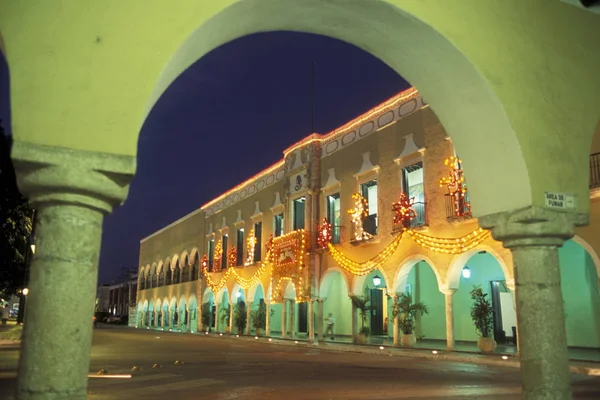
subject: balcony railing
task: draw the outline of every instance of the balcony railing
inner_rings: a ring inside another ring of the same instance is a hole
[[[468,196],[464,198],[460,202],[458,209],[459,213],[457,213],[457,208],[453,196],[446,194],[445,198],[446,218],[450,220],[463,219],[471,218],[470,203]]]
[[[595,153],[590,155],[590,188],[595,188],[600,187],[600,153]]]

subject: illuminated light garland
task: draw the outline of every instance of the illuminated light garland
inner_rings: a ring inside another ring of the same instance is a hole
[[[228,268],[221,278],[216,283],[212,278],[213,273],[208,272],[208,264],[202,266],[203,270],[202,271],[206,278],[207,285],[214,294],[218,293],[226,284],[229,278],[233,277],[238,284],[244,289],[248,289],[261,282],[260,278],[263,275],[267,268],[264,264],[249,278],[242,277],[238,272],[236,268]]]
[[[208,258],[206,254],[204,254],[201,261],[201,271],[208,270]]]
[[[229,267],[235,267],[237,263],[237,248],[234,246],[232,246],[229,251],[228,254],[228,263]]]
[[[417,216],[413,208],[414,202],[414,198],[409,198],[405,193],[401,193],[399,201],[395,203],[393,203],[392,208],[394,212],[394,224],[404,224],[410,221]]]
[[[479,245],[490,236],[491,232],[482,228],[479,228],[474,231],[460,238],[438,238],[425,235],[411,230],[407,230],[415,242],[423,247],[435,252],[450,254],[456,254],[463,253],[472,249]]]
[[[247,259],[244,265],[249,266],[253,264],[254,262],[255,247],[256,247],[257,240],[254,233],[254,229],[252,228],[249,233],[249,235],[247,239]]]
[[[215,245],[213,261],[213,269],[216,270],[220,270],[221,268],[221,262],[223,254],[222,243],[220,239]]]
[[[273,301],[277,303],[283,300],[283,296],[281,284],[285,281],[291,281],[296,294],[295,300],[300,302],[304,301],[308,298],[306,281],[304,277],[305,272],[304,267],[305,256],[307,247],[306,232],[304,229],[300,229],[274,239],[271,269],[271,280],[275,282],[274,289],[272,293]]]
[[[354,193],[352,196],[355,205],[354,208],[348,210],[348,212],[351,216],[352,222],[354,226],[354,237],[355,241],[364,241],[373,238],[371,234],[365,231],[364,232],[363,223],[364,219],[368,217],[368,201],[359,193]]]
[[[444,164],[450,168],[449,176],[441,178],[439,182],[440,187],[446,186],[448,190],[448,194],[453,198],[455,216],[458,217],[467,216],[471,215],[470,204],[465,201],[466,194],[467,190],[463,170],[460,168],[461,160],[454,156],[452,156],[444,161]]]
[[[265,260],[267,262],[272,262],[272,258],[274,245],[274,239],[273,234],[270,234],[269,238],[266,244],[265,245],[265,249],[266,253]]]
[[[323,218],[322,224],[318,225],[317,230],[318,234],[317,239],[317,243],[320,248],[326,249],[328,245],[332,240],[332,225],[328,222],[327,218]]]
[[[389,259],[397,249],[403,236],[401,233],[396,238],[379,253],[369,260],[362,262],[355,261],[349,258],[329,242],[328,248],[333,258],[339,266],[353,274],[361,276],[366,275],[373,270],[379,267]]]

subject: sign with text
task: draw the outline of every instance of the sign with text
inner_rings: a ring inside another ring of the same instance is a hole
[[[575,209],[575,196],[562,193],[545,192],[545,205],[547,208],[564,209]]]

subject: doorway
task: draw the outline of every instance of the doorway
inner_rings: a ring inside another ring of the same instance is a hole
[[[308,303],[304,302],[302,303],[298,303],[298,332],[301,333],[307,333],[308,331],[308,309],[307,304]]]
[[[383,291],[378,289],[370,289],[371,312],[370,327],[372,335],[384,335],[383,322]]]

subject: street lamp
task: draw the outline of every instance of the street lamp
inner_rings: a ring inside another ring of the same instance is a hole
[[[471,271],[469,267],[467,266],[465,266],[462,270],[462,277],[466,279],[469,279],[471,276]]]
[[[28,295],[29,291],[29,289],[28,288],[24,288],[22,291],[23,295],[26,296]]]
[[[35,254],[36,249],[36,245],[35,244],[31,244],[31,248],[32,254]]]
[[[372,278],[372,281],[375,287],[378,287],[381,283],[382,279],[377,275]]]

